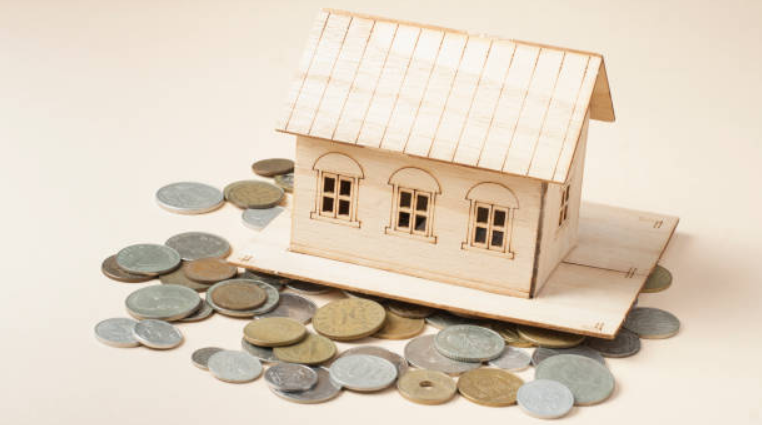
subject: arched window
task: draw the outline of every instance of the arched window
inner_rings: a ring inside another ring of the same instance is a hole
[[[430,242],[437,242],[433,232],[433,227],[435,200],[436,195],[441,193],[440,185],[432,175],[418,168],[407,167],[397,170],[390,178],[389,183],[392,187],[392,206],[390,226],[386,229],[388,234],[409,235]]]
[[[359,222],[357,216],[357,206],[359,180],[364,177],[363,170],[355,160],[344,154],[332,152],[324,155],[317,159],[313,167],[317,174],[317,185],[315,209],[311,214],[311,218],[317,218],[344,224],[349,224],[359,227]]]
[[[467,194],[466,199],[470,201],[469,228],[466,242],[464,242],[463,247],[476,249],[505,255],[513,259],[513,253],[511,247],[511,242],[514,212],[519,206],[517,199],[511,190],[499,183],[482,183],[471,188]]]

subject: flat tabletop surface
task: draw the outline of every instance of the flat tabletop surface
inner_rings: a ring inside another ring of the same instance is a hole
[[[638,356],[608,361],[618,384],[612,398],[601,405],[575,408],[561,423],[762,423],[762,364],[759,357],[762,288],[758,255],[762,250],[759,186],[762,152],[759,101],[762,97],[761,4],[752,2],[654,2],[382,1],[99,1],[7,0],[0,2],[0,185],[2,196],[2,295],[0,302],[3,361],[0,401],[4,422],[16,424],[249,423],[317,424],[462,423],[545,423],[522,414],[518,407],[487,408],[460,397],[440,407],[411,404],[394,390],[368,395],[346,392],[332,402],[315,406],[294,405],[272,395],[263,380],[241,385],[225,384],[190,364],[191,352],[206,345],[238,349],[244,321],[218,316],[181,327],[187,341],[175,350],[117,349],[96,342],[93,325],[108,317],[125,316],[124,297],[142,285],[109,281],[100,272],[101,261],[124,246],[140,242],[162,242],[175,233],[197,229],[225,235],[250,231],[240,223],[240,211],[229,205],[211,215],[180,217],[156,206],[153,193],[166,183],[193,179],[221,187],[234,180],[251,177],[250,164],[261,157],[293,157],[293,137],[272,130],[317,9],[326,6],[604,53],[617,117],[615,124],[591,122],[583,194],[586,200],[682,217],[678,230],[661,262],[676,276],[672,287],[663,293],[641,295],[640,305],[662,307],[682,319],[681,333],[667,340],[645,340]],[[401,353],[406,341],[363,340]],[[518,375],[531,381],[532,369]],[[320,304],[338,295],[319,297]],[[339,344],[341,351],[356,344]]]

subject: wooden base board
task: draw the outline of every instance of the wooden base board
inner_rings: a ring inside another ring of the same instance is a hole
[[[246,238],[245,242],[236,245],[235,250],[228,260],[238,266],[330,286],[487,318],[508,321],[609,339],[614,338],[650,271],[660,258],[677,225],[677,218],[588,203],[582,207],[579,244],[569,255],[574,261],[561,263],[553,272],[537,297],[530,299],[502,295],[368,267],[289,251],[291,224],[290,210],[282,213],[265,229]]]

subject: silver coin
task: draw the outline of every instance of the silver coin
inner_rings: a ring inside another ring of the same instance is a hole
[[[596,338],[587,338],[586,343],[589,347],[599,352],[603,357],[618,358],[622,358],[631,356],[639,352],[641,345],[640,338],[633,332],[626,329],[622,328],[613,340],[608,340]]]
[[[293,172],[289,172],[291,173],[282,174],[274,176],[274,183],[285,191],[290,193],[293,192],[294,182],[294,176]]]
[[[199,307],[195,312],[188,316],[178,321],[182,323],[193,322],[197,322],[205,319],[211,316],[214,312],[211,306],[206,302],[202,301]]]
[[[350,298],[357,298],[366,299],[381,303],[385,302],[385,298],[364,293],[345,290],[340,291],[346,296]]]
[[[297,292],[312,295],[317,295],[327,293],[333,290],[333,288],[327,286],[296,280],[291,280],[286,284],[287,288]]]
[[[408,371],[409,367],[407,360],[403,357],[382,347],[370,346],[360,346],[344,351],[336,359],[346,356],[360,354],[371,355],[383,358],[393,363],[397,368],[399,377],[403,376]]]
[[[589,405],[598,403],[603,401],[611,395],[614,389],[614,378],[610,371],[603,365],[596,361],[586,357],[570,354],[564,354],[551,357],[541,362],[536,368],[535,378],[552,380],[560,382],[570,389],[573,394],[576,405]]]
[[[514,347],[506,346],[502,354],[498,357],[490,361],[488,365],[510,371],[520,371],[525,369],[529,366],[531,359],[529,355],[523,350]]]
[[[195,350],[192,354],[191,359],[192,363],[197,367],[204,370],[208,370],[208,361],[210,357],[214,354],[223,350],[222,348],[214,347],[206,347]]]
[[[159,349],[170,349],[178,346],[183,342],[183,337],[179,330],[171,324],[163,320],[147,319],[138,322],[134,328],[134,336],[140,343],[148,347]]]
[[[314,404],[328,401],[336,397],[341,391],[342,387],[331,380],[329,371],[321,367],[317,367],[312,370],[315,370],[318,376],[318,381],[312,388],[306,391],[296,392],[287,392],[281,391],[271,388],[273,393],[289,401],[305,404]]]
[[[553,419],[563,417],[573,408],[574,402],[574,396],[569,388],[557,381],[543,379],[539,379],[524,384],[519,389],[517,393],[517,403],[523,411],[531,416],[544,419]]]
[[[331,364],[330,369],[330,377],[336,383],[348,389],[361,392],[369,392],[378,391],[388,387],[394,383],[397,377],[397,367],[389,361],[376,356],[358,354],[354,355],[341,357]]]
[[[156,202],[163,208],[175,213],[188,214],[198,214],[212,211],[222,206],[224,202],[223,193],[218,189],[205,184],[194,182],[180,182],[167,185],[159,189],[156,193]]]
[[[208,367],[213,376],[223,381],[233,383],[241,383],[253,381],[261,375],[263,370],[261,362],[256,358],[245,352],[228,350],[223,350],[212,355],[208,361]]]
[[[186,232],[170,237],[165,243],[165,245],[174,249],[179,253],[183,260],[190,261],[196,260],[202,258],[223,258],[230,254],[231,248],[229,243],[224,239],[218,236],[208,233],[200,232]]]
[[[301,391],[306,391],[313,387],[318,382],[318,373],[311,368],[303,365],[290,363],[279,363],[269,368],[266,372],[264,377],[266,381],[273,389],[286,392]]]
[[[648,307],[639,307],[631,310],[624,322],[623,326],[636,334],[641,338],[654,339],[668,338],[678,333],[680,326],[679,320],[672,314],[666,311],[660,309]]]
[[[434,340],[437,335],[426,335],[412,339],[405,347],[404,352],[405,359],[412,365],[418,368],[439,371],[451,375],[458,375],[481,366],[481,363],[464,362],[453,360],[444,356],[437,351],[434,346]]]
[[[127,310],[133,317],[140,319],[156,319],[170,321],[178,320],[186,317],[194,313],[201,303],[201,299],[197,293],[193,290],[183,286],[167,284],[144,287],[133,292],[126,298],[125,303]]]
[[[310,322],[317,309],[316,304],[310,300],[297,294],[284,293],[280,295],[280,299],[276,307],[271,311],[257,316],[258,318],[277,317],[286,317],[291,318],[301,323],[306,324]]]
[[[259,280],[272,286],[278,290],[282,291],[286,283],[288,283],[291,279],[267,273],[250,270],[245,270],[243,274],[239,277],[247,279]]]
[[[534,350],[531,360],[533,365],[537,367],[540,363],[548,358],[558,355],[567,354],[571,354],[578,355],[592,359],[605,366],[605,360],[598,351],[586,346],[574,346],[576,347],[564,348],[555,348],[539,347]]]
[[[181,259],[179,253],[174,249],[167,246],[155,244],[136,244],[124,248],[117,253],[116,260],[118,266],[127,272],[151,275],[156,275],[169,272],[177,268],[180,264]]]
[[[275,207],[264,209],[254,209],[250,208],[246,209],[242,212],[242,221],[245,226],[255,230],[260,231],[267,227],[273,220],[285,210],[283,207],[275,206]]]
[[[124,348],[137,347],[141,343],[134,337],[134,328],[137,321],[127,318],[111,318],[99,322],[95,327],[95,334],[97,339],[104,344],[116,347]]]
[[[445,328],[436,335],[434,347],[444,356],[458,361],[475,362],[479,362],[491,360],[498,357],[503,353],[505,346],[505,341],[499,334],[492,330],[484,327],[472,325],[456,325]]]
[[[426,323],[438,329],[444,329],[451,326],[470,324],[478,325],[478,321],[471,319],[456,316],[446,311],[440,310],[425,318]]]
[[[211,286],[207,293],[206,300],[215,311],[227,316],[243,318],[248,318],[269,312],[276,308],[277,304],[279,303],[280,295],[277,289],[261,281],[250,279],[235,278],[237,279],[231,279],[217,283]],[[214,302],[213,295],[215,290],[222,286],[240,282],[242,281],[256,285],[263,289],[267,294],[267,299],[264,304],[254,309],[242,310],[233,310],[224,308],[218,305]]]
[[[242,338],[241,343],[243,350],[262,361],[269,363],[277,363],[281,361],[274,355],[272,348],[255,346]]]

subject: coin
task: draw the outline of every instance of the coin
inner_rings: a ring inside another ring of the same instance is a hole
[[[255,346],[242,338],[241,343],[243,350],[262,361],[270,363],[276,363],[280,361],[274,354],[272,348]]]
[[[261,362],[256,358],[245,352],[228,350],[222,350],[212,355],[208,361],[208,367],[213,376],[225,382],[234,383],[243,383],[252,381],[259,377],[263,370]]]
[[[503,353],[505,346],[505,342],[500,335],[488,328],[474,325],[456,325],[445,328],[436,335],[434,347],[444,356],[454,360],[470,362],[478,362],[491,360],[498,357]]]
[[[516,347],[527,348],[536,346],[535,344],[521,337],[518,333],[516,327],[515,323],[494,321],[489,323],[490,328],[496,331],[506,342],[509,346]]]
[[[256,317],[262,318],[275,317],[287,317],[295,320],[301,323],[306,324],[310,322],[316,311],[317,307],[314,302],[300,295],[288,293],[280,294],[280,300],[275,309],[267,313],[262,314]]]
[[[381,305],[373,301],[356,298],[349,298],[330,302],[318,309],[313,318],[313,328],[319,333],[332,339],[343,341],[357,340],[371,335],[378,331],[384,324],[386,313]]]
[[[477,324],[477,321],[460,317],[455,316],[448,312],[442,310],[438,310],[431,315],[425,318],[426,323],[439,329],[443,329],[450,326],[466,324]]]
[[[634,332],[621,328],[616,336],[613,340],[608,340],[597,338],[588,338],[586,341],[587,346],[599,352],[603,357],[618,358],[629,357],[639,352],[641,345],[640,339]]]
[[[584,336],[562,332],[541,328],[519,325],[517,329],[518,334],[523,338],[536,344],[541,347],[556,348],[567,348],[576,346],[583,342],[585,338]]]
[[[643,293],[654,293],[663,291],[669,288],[672,282],[672,275],[669,270],[659,265],[656,265],[652,272],[648,276],[644,285],[640,292]]]
[[[478,404],[495,407],[506,406],[516,403],[516,395],[519,388],[524,384],[523,380],[511,373],[500,369],[486,368],[481,368],[465,372],[459,379],[457,385],[459,392],[466,398]]]
[[[313,387],[318,382],[318,374],[310,367],[298,364],[286,363],[279,363],[269,368],[264,375],[266,381],[273,389],[286,392],[301,391],[306,391]]]
[[[385,299],[381,297],[364,293],[345,290],[340,290],[344,295],[349,298],[356,298],[365,299],[373,301],[380,303],[385,302]]]
[[[139,321],[135,326],[133,330],[135,338],[142,344],[148,347],[158,349],[170,349],[178,346],[183,342],[183,337],[179,330],[171,324],[163,320],[148,319]]]
[[[413,319],[403,317],[391,312],[387,312],[385,321],[383,327],[372,336],[382,339],[409,339],[419,334],[423,331],[425,324],[424,319]]]
[[[291,173],[281,174],[274,176],[274,183],[285,191],[289,193],[293,192],[294,180],[294,175],[292,171]]]
[[[214,312],[211,306],[206,302],[202,301],[199,307],[195,312],[188,316],[182,319],[178,320],[178,322],[184,323],[201,321],[211,316]]]
[[[202,258],[223,258],[228,256],[231,250],[230,244],[224,239],[218,236],[209,233],[199,232],[187,232],[171,236],[165,243],[166,246],[173,248],[179,253],[183,260],[190,261]]]
[[[214,354],[223,350],[222,348],[214,347],[204,347],[206,348],[201,348],[194,351],[191,356],[191,360],[194,366],[204,370],[208,370],[208,361],[210,357]]]
[[[389,301],[386,305],[389,311],[405,318],[418,319],[424,319],[434,313],[435,309],[425,306],[407,303],[399,301]]]
[[[563,417],[571,410],[574,404],[574,397],[570,389],[561,383],[556,381],[542,379],[538,379],[533,381],[526,383],[520,387],[517,393],[517,403],[524,412],[531,416],[543,419],[551,419]]]
[[[181,319],[190,315],[195,312],[201,302],[200,298],[196,292],[188,288],[177,285],[165,284],[167,285],[155,285],[142,288],[133,292],[126,298],[125,303],[128,312],[134,317],[138,319],[155,319],[171,321]]]
[[[255,230],[260,231],[267,227],[272,221],[286,209],[278,205],[271,208],[261,209],[256,209],[248,208],[243,211],[241,217],[243,224],[248,227]]]
[[[224,202],[223,194],[220,190],[211,186],[205,184],[193,182],[180,182],[167,185],[159,189],[156,193],[156,200],[159,206],[171,212],[186,214],[198,214],[212,211],[222,206]]]
[[[281,347],[275,347],[273,351],[276,357],[280,360],[285,362],[311,365],[315,365],[330,360],[336,353],[336,346],[330,339],[309,332],[306,337],[300,342],[293,345]]]
[[[498,357],[490,361],[488,365],[510,371],[520,371],[525,369],[529,366],[531,359],[529,355],[521,349],[508,346],[506,346],[502,354]]]
[[[250,310],[262,306],[267,300],[267,294],[264,289],[252,282],[233,280],[228,280],[227,284],[218,286],[214,292],[210,293],[211,297],[215,304],[223,308],[240,311],[241,310]]]
[[[437,335],[426,335],[412,339],[405,347],[404,352],[405,358],[409,363],[418,368],[439,371],[451,375],[457,375],[462,373],[479,367],[480,363],[456,361],[448,358],[439,353],[434,346],[434,340]]]
[[[248,318],[257,315],[266,313],[273,310],[277,306],[280,297],[277,289],[261,281],[250,279],[244,279],[238,278],[216,283],[208,290],[207,297],[207,301],[215,311],[227,316]],[[214,299],[214,293],[218,290],[228,285],[240,283],[247,283],[255,285],[264,290],[267,295],[266,301],[260,306],[256,308],[244,310],[235,310],[223,307],[216,303]]]
[[[162,284],[171,284],[184,286],[198,292],[204,292],[208,290],[211,285],[194,281],[188,278],[185,274],[185,269],[189,263],[183,260],[179,268],[170,273],[164,274],[159,277]]]
[[[551,357],[541,362],[536,368],[535,379],[548,379],[560,382],[569,388],[573,394],[576,405],[589,405],[599,403],[610,396],[614,388],[614,378],[610,371],[603,365],[596,361],[586,357],[570,354],[564,354]]]
[[[357,354],[338,358],[330,367],[330,376],[333,381],[347,389],[362,392],[370,392],[379,391],[392,385],[395,381],[397,377],[397,370],[396,366],[387,360],[376,356]]]
[[[606,364],[604,359],[599,352],[585,345],[566,348],[556,348],[538,347],[534,352],[531,359],[533,365],[537,367],[540,363],[548,358],[558,355],[569,354],[577,355],[589,358],[596,361],[602,365]]]
[[[287,278],[262,272],[250,270],[246,269],[241,276],[241,278],[261,281],[271,286],[280,291],[284,288],[284,285],[291,279]]]
[[[116,258],[117,265],[122,269],[128,272],[146,275],[156,275],[172,271],[180,265],[180,256],[177,251],[167,246],[155,244],[136,244],[124,248],[117,253]]]
[[[326,286],[303,281],[295,280],[291,280],[286,284],[287,288],[295,291],[301,293],[313,295],[317,295],[327,293],[333,290],[333,288]]]
[[[109,278],[120,282],[131,283],[139,283],[146,282],[153,279],[155,276],[133,273],[128,272],[120,268],[116,261],[116,255],[112,255],[104,260],[101,267],[101,270],[104,275]]]
[[[631,310],[625,320],[623,326],[636,334],[641,338],[654,339],[668,338],[678,333],[680,326],[679,320],[672,314],[666,311],[660,309],[648,307],[639,307]]]
[[[189,279],[199,282],[210,284],[231,278],[237,275],[237,267],[222,259],[216,258],[204,258],[188,262],[186,267],[184,268],[184,272]]]
[[[257,346],[272,347],[291,345],[301,341],[306,335],[306,329],[303,324],[292,319],[279,317],[274,317],[270,318],[260,318],[249,323],[244,328],[244,339]]]
[[[411,401],[422,404],[431,405],[441,404],[447,402],[455,395],[457,388],[455,381],[447,375],[441,372],[429,370],[413,370],[400,377],[397,384],[397,388],[401,395]]]
[[[330,379],[330,375],[329,371],[321,367],[313,368],[316,372],[318,376],[317,384],[307,391],[295,392],[285,392],[270,388],[275,394],[289,401],[305,404],[314,404],[329,401],[341,393],[341,387]]]
[[[104,344],[115,347],[126,348],[137,347],[141,343],[134,337],[134,328],[137,321],[127,318],[111,318],[99,322],[95,327],[95,334],[97,339]]]
[[[225,188],[225,198],[238,207],[244,209],[262,209],[271,208],[280,203],[284,196],[284,190],[270,183],[262,181],[249,180],[232,183]]]
[[[258,175],[266,177],[270,177],[282,174],[293,172],[294,168],[294,163],[292,160],[283,158],[272,158],[258,161],[252,164],[252,170]]]
[[[403,376],[408,371],[409,367],[407,360],[401,356],[382,347],[370,346],[362,346],[358,347],[352,348],[341,353],[338,358],[350,355],[361,354],[372,355],[383,358],[393,363],[398,368],[398,376]]]

